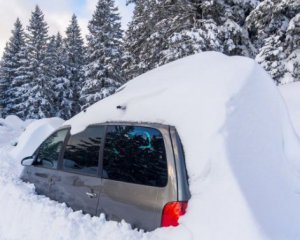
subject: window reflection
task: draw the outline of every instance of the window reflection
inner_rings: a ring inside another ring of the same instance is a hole
[[[165,150],[163,138],[160,132],[155,129],[144,127],[122,126],[109,126],[106,137],[103,160],[103,177],[109,179],[134,183],[139,184],[162,187],[166,185],[167,181],[167,166]]]
[[[66,148],[64,153],[63,168],[73,171],[90,174],[92,175],[96,175],[98,170],[98,165],[100,146],[102,138],[104,131],[103,127],[99,126],[89,127],[84,131],[80,133],[71,136],[67,143]]]

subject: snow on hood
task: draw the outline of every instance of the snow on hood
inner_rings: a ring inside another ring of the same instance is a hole
[[[52,117],[54,118],[47,118],[36,120],[35,120],[30,124],[26,127],[26,131],[23,132],[18,139],[18,141],[17,146],[13,148],[10,152],[10,156],[15,159],[21,160],[25,157],[31,156],[34,152],[39,146],[46,138],[63,124],[64,120],[60,118],[56,117]]]
[[[72,134],[81,131],[89,124],[111,121],[126,121],[155,122],[172,125],[176,127],[184,146],[192,198],[189,202],[187,214],[181,218],[181,225],[176,228],[159,229],[146,236],[152,239],[225,239],[236,240],[283,239],[300,239],[300,221],[299,168],[300,151],[298,139],[293,130],[283,102],[274,83],[262,68],[252,60],[244,57],[230,57],[214,52],[205,52],[176,61],[142,75],[124,85],[117,93],[93,105],[64,124],[72,126]],[[127,107],[124,111],[117,106]]]

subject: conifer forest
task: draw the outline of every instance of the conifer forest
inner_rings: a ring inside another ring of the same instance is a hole
[[[122,31],[120,14],[114,0],[99,0],[88,25],[88,35],[83,37],[76,15],[70,16],[69,24],[65,32],[51,36],[48,31],[48,27],[43,10],[38,6],[33,9],[29,22],[24,24],[17,18],[15,22],[0,62],[0,116],[16,115],[22,119],[36,119],[56,116],[67,120],[92,104],[114,93],[121,85],[135,77],[159,66],[192,54],[204,51],[218,51],[230,56],[237,55],[253,58],[271,75],[277,85],[300,81],[300,0],[127,0],[127,4],[134,5],[133,17],[126,30]]]

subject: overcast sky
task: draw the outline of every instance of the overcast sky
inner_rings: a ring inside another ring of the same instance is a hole
[[[45,19],[49,26],[49,34],[55,34],[59,31],[64,34],[66,27],[69,23],[73,12],[77,15],[82,32],[85,36],[87,32],[87,23],[91,18],[96,6],[97,0],[0,0],[0,55],[2,56],[3,49],[11,34],[15,20],[19,17],[22,22],[24,28],[27,26],[31,13],[37,3],[45,14]],[[119,9],[120,14],[122,18],[122,27],[125,29],[132,16],[132,10],[133,6],[126,6],[126,0],[116,0],[116,3]]]

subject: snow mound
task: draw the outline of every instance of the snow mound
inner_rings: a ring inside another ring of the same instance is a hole
[[[291,83],[279,86],[279,89],[282,95],[283,96],[287,106],[288,107],[292,122],[299,137],[300,135],[300,99],[299,95],[300,91],[300,82],[295,82]]]
[[[97,103],[64,124],[71,125],[73,133],[83,130],[88,124],[110,121],[132,121],[157,122],[176,126],[184,146],[192,196],[185,216],[181,218],[181,226],[174,228],[161,228],[149,233],[133,230],[125,223],[107,222],[101,217],[93,217],[72,211],[63,204],[59,204],[45,197],[35,195],[33,186],[20,181],[14,167],[19,161],[15,161],[6,154],[7,147],[0,144],[0,239],[62,239],[99,239],[118,240],[122,239],[165,240],[170,239],[203,240],[263,240],[267,239],[278,240],[300,239],[300,208],[299,169],[300,150],[298,138],[294,132],[280,94],[267,74],[252,60],[241,57],[227,57],[219,53],[206,52],[179,60],[147,73],[127,83],[115,94]],[[121,105],[124,110],[115,108]]]
[[[28,120],[24,122],[19,118],[18,117],[13,115],[10,115],[5,118],[6,119],[0,118],[0,144],[7,141],[8,138],[5,133],[9,132],[10,136],[9,139],[11,139],[11,144],[15,144],[16,141],[15,138],[20,135],[21,132],[25,130],[26,126],[31,122],[34,120]]]
[[[23,133],[18,139],[18,143],[16,147],[11,150],[10,154],[12,158],[20,160],[24,158],[25,157],[31,156],[41,143],[53,132],[61,126],[64,122],[65,121],[60,118],[46,118],[44,119],[36,120],[29,125]]]
[[[181,226],[173,229],[161,229],[154,232],[154,239],[252,239],[300,239],[300,197],[299,192],[300,148],[298,139],[291,126],[290,120],[278,90],[266,72],[253,60],[242,57],[230,57],[214,52],[206,52],[179,60],[149,72],[127,83],[115,94],[95,104],[65,123],[72,126],[72,134],[82,130],[89,124],[110,121],[128,121],[157,122],[176,126],[184,146],[192,196],[187,213],[181,220]],[[119,105],[127,110],[116,109]]]

